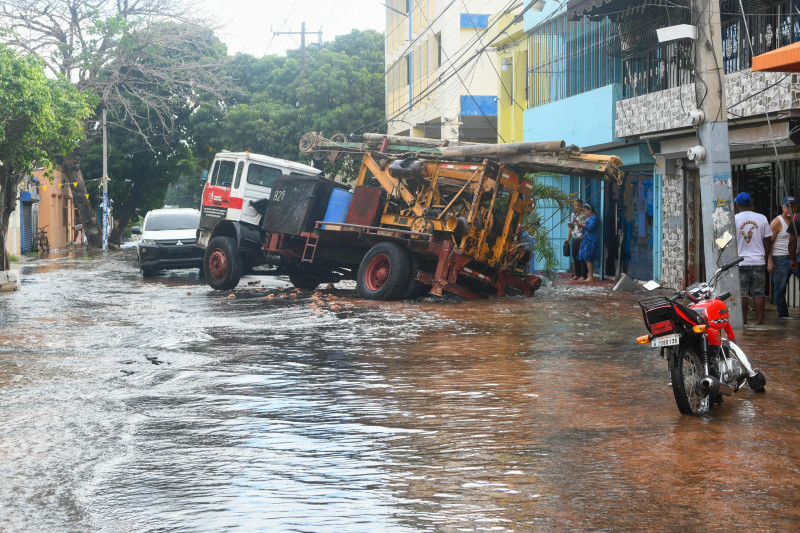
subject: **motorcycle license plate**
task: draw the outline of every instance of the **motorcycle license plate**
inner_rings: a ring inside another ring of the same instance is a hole
[[[651,342],[651,347],[659,347],[670,346],[679,344],[680,336],[679,334],[672,334],[654,338]]]

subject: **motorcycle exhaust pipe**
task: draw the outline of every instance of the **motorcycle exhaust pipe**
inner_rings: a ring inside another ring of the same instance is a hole
[[[729,385],[719,382],[719,380],[713,376],[707,375],[701,379],[700,386],[704,393],[708,395],[721,394],[729,396],[734,394],[735,388]]]

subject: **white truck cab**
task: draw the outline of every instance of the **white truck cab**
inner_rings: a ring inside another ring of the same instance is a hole
[[[245,267],[257,265],[263,263],[263,236],[259,226],[269,198],[274,180],[279,177],[295,175],[302,176],[320,176],[321,171],[311,166],[271,157],[247,152],[221,152],[216,155],[206,179],[202,199],[200,222],[197,232],[197,245],[205,249],[203,266],[206,278],[211,286],[218,289],[229,289],[235,287]]]

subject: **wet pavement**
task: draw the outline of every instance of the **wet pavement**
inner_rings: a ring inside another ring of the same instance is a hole
[[[22,264],[22,291],[0,295],[0,531],[727,531],[741,526],[751,531],[800,531],[800,318],[779,321],[771,314],[767,325],[744,330],[738,340],[767,376],[767,394],[757,395],[745,388],[704,418],[680,416],[674,403],[666,364],[655,349],[639,347],[634,338],[645,333],[635,295],[613,293],[605,286],[567,284],[541,290],[535,297],[473,302],[452,298],[404,302],[372,302],[359,299],[349,283],[291,297],[285,278],[249,277],[234,295],[210,290],[194,271],[174,271],[143,281],[129,250],[91,257],[76,254]]]

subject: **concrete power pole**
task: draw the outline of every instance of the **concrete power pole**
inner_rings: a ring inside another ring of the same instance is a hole
[[[696,22],[698,35],[695,44],[695,90],[700,114],[693,114],[700,146],[690,149],[688,156],[699,165],[706,276],[709,281],[718,266],[729,262],[738,257],[731,178],[731,169],[724,78],[719,0],[696,0],[693,5],[693,18]],[[731,296],[729,303],[731,327],[741,328],[743,324],[738,267],[733,267],[718,283],[717,294],[730,290]],[[715,241],[727,231],[734,239],[722,253]]]
[[[102,187],[103,191],[102,204],[102,243],[103,251],[108,251],[108,227],[109,223],[108,202],[107,151],[107,137],[106,118],[107,112],[104,107],[102,114],[103,124],[103,166]]]
[[[322,32],[321,30],[316,32],[306,32],[305,27],[305,22],[302,22],[300,32],[273,32],[273,35],[301,35],[301,71],[304,71],[305,67],[305,38],[306,34],[317,34],[318,38],[318,43],[321,44]]]

